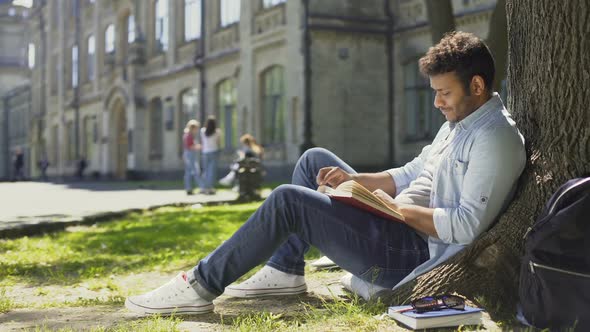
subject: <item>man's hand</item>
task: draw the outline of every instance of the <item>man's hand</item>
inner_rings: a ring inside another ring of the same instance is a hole
[[[386,203],[396,209],[398,208],[398,205],[397,205],[392,197],[384,191],[380,189],[378,189],[374,191],[372,193],[381,199]]]
[[[338,167],[325,167],[320,169],[316,178],[318,185],[328,185],[334,188],[346,181],[352,180],[352,175],[346,172]]]

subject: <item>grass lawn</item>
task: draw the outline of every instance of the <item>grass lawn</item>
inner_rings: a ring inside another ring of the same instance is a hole
[[[200,209],[180,208],[163,208],[152,211],[131,214],[122,219],[91,226],[72,227],[62,232],[42,236],[0,241],[0,314],[15,310],[54,310],[66,312],[72,308],[86,307],[98,312],[120,311],[126,296],[147,291],[167,280],[178,271],[188,269],[236,231],[261,203],[257,203],[205,207]],[[259,300],[238,300],[224,297],[216,301],[217,309],[215,314],[197,316],[126,318],[104,327],[98,322],[87,325],[94,331],[125,331],[130,330],[161,331],[182,330],[187,321],[208,322],[208,329],[251,331],[296,330],[399,330],[392,320],[373,318],[386,310],[382,304],[367,304],[357,299],[332,296],[310,295]],[[335,272],[309,272],[308,279],[334,279]],[[318,258],[319,252],[313,248],[307,255],[308,259]],[[42,325],[32,329],[42,331],[52,328]]]

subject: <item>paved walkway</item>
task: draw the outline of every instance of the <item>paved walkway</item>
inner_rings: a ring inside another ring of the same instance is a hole
[[[227,202],[237,199],[237,193],[229,190],[220,190],[214,195],[204,195],[198,194],[188,197],[180,184],[151,182],[147,183],[121,182],[82,182],[67,184],[60,184],[37,182],[18,182],[16,183],[0,183],[0,237],[30,234],[35,233],[35,229],[43,230],[54,227],[61,223],[69,223],[115,215],[131,210],[152,208],[159,206],[179,204],[187,205],[191,204],[217,202]]]

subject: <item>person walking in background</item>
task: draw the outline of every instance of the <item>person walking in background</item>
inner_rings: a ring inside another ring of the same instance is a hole
[[[15,151],[14,163],[15,179],[17,181],[22,180],[20,181],[24,180],[24,156],[22,151],[21,148],[17,148]]]
[[[87,166],[87,162],[85,157],[83,156],[81,156],[78,162],[77,169],[77,176],[80,180],[84,178],[84,172]]]
[[[217,178],[217,168],[219,156],[220,136],[220,132],[216,125],[215,117],[209,116],[206,122],[205,128],[201,128],[201,135],[203,163],[204,174],[201,186],[201,193],[208,194],[214,194],[215,192],[214,188]]]
[[[256,158],[262,160],[264,152],[263,147],[257,143],[256,139],[250,134],[244,134],[240,139],[241,147],[237,150],[238,159],[234,161],[230,167],[230,172],[223,178],[218,182],[225,186],[232,186],[236,178],[236,174],[238,167],[238,162],[246,158]]]
[[[195,182],[195,185],[201,186],[200,169],[198,161],[198,156],[201,146],[195,142],[195,136],[199,131],[200,124],[195,120],[189,120],[185,127],[182,142],[183,140],[183,159],[185,167],[184,180],[185,189],[188,196],[193,194],[192,178]]]
[[[38,162],[38,166],[40,170],[41,174],[41,179],[42,181],[46,181],[48,180],[47,173],[47,168],[49,167],[49,163],[47,157],[45,156],[43,156],[41,160]]]

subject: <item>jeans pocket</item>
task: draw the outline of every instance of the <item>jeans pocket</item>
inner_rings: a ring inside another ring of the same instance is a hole
[[[410,271],[403,269],[390,269],[381,267],[377,265],[373,265],[366,270],[362,273],[358,275],[359,278],[370,283],[384,287],[390,288],[394,286],[406,276]]]

